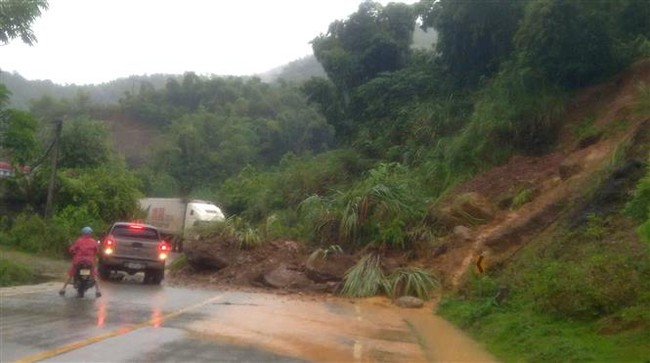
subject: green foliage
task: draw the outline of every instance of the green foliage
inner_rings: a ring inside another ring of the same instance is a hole
[[[642,275],[636,270],[630,267],[634,264],[633,260],[624,257],[601,254],[594,254],[583,260],[580,264],[563,262],[547,262],[541,269],[538,276],[533,280],[531,285],[533,297],[537,301],[536,306],[539,310],[553,316],[574,319],[593,319],[611,314],[635,301],[641,290],[639,283]]]
[[[410,54],[409,47],[412,41],[415,17],[411,8],[404,4],[392,3],[384,7],[378,3],[370,1],[365,1],[359,5],[358,11],[350,15],[345,21],[336,21],[331,24],[326,35],[322,35],[314,39],[312,43],[314,54],[325,70],[331,81],[335,84],[345,100],[352,90],[382,72],[396,71],[406,65]]]
[[[25,43],[32,46],[37,40],[31,28],[32,24],[41,14],[41,12],[48,8],[48,2],[45,0],[31,0],[27,1],[6,1],[0,2],[0,41],[5,45],[11,40],[18,37]]]
[[[524,63],[540,72],[545,78],[564,86],[572,88],[584,86],[610,72],[616,67],[616,60],[613,53],[613,37],[606,25],[609,13],[600,2],[561,0],[528,1],[525,15],[514,39],[518,53]]]
[[[330,255],[339,254],[343,253],[343,249],[338,245],[331,245],[326,248],[318,248],[311,253],[306,262],[307,267],[312,264],[317,260],[327,260]]]
[[[124,165],[118,163],[111,165],[106,165],[92,169],[68,169],[58,172],[59,180],[58,205],[63,209],[70,205],[85,208],[91,215],[96,216],[109,223],[119,220],[128,219],[135,215],[138,209],[137,202],[141,195],[139,181],[132,172],[128,171]]]
[[[553,362],[583,362],[588,361],[607,362],[611,361],[644,362],[650,351],[647,346],[647,329],[630,330],[620,334],[601,333],[592,325],[565,319],[555,319],[538,312],[521,302],[514,302],[508,307],[496,305],[489,299],[475,300],[466,300],[455,298],[446,298],[441,301],[437,313],[455,323],[468,329],[473,336],[485,344],[489,350],[502,361]]]
[[[271,165],[277,164],[286,153],[293,153],[299,155],[323,151],[329,148],[332,142],[333,129],[317,111],[307,105],[307,101],[298,88],[290,85],[271,86],[262,84],[257,79],[245,82],[240,79],[214,79],[208,80],[187,76],[181,85],[170,80],[166,92],[153,91],[162,102],[175,111],[170,111],[176,116],[167,116],[173,120],[166,131],[162,143],[158,144],[151,166],[155,174],[168,174],[175,179],[182,195],[189,195],[195,189],[212,188],[238,173],[248,165],[266,169]]]
[[[594,126],[594,122],[596,121],[596,117],[594,115],[590,115],[584,119],[581,123],[574,127],[573,132],[580,145],[584,141],[595,137],[599,137],[603,132],[598,127]]]
[[[108,223],[101,220],[101,217],[89,211],[87,206],[80,206],[68,205],[53,216],[50,226],[55,226],[56,232],[63,240],[71,241],[78,236],[82,227],[87,226],[91,227],[96,233],[98,235],[100,231],[105,230],[112,220],[109,220]]]
[[[3,245],[17,248],[23,251],[38,254],[63,255],[67,249],[67,242],[64,237],[60,234],[55,225],[49,227],[42,218],[34,214],[24,213],[15,218],[11,226],[7,231],[0,231],[0,239]]]
[[[28,266],[14,262],[10,260],[0,257],[0,287],[4,287],[8,286],[19,285],[29,283],[34,281],[34,274],[31,268]]]
[[[638,221],[642,222],[642,225],[637,230],[640,237],[647,242],[650,243],[650,168],[646,167],[647,171],[644,177],[638,182],[632,197],[627,203],[624,210],[625,214],[632,217]]]
[[[49,224],[39,216],[30,212],[24,212],[11,221],[0,230],[0,244],[18,249],[25,252],[55,256],[67,256],[68,246],[79,236],[81,227],[88,226],[99,232],[106,227],[106,223],[100,220],[98,216],[90,212],[84,207],[70,205],[54,214]]]
[[[37,138],[38,121],[33,116],[26,112],[18,110],[10,109],[4,110],[0,106],[0,122],[2,125],[0,128],[0,149],[5,153],[9,153],[10,160],[20,165],[24,165],[33,162],[40,149]]]
[[[385,277],[381,265],[381,257],[375,254],[369,254],[364,256],[351,268],[345,273],[345,281],[341,293],[346,296],[355,297],[366,297],[375,296],[383,290],[385,285]]]
[[[338,229],[338,235],[335,239],[348,244],[364,245],[370,243],[401,248],[405,248],[415,241],[409,240],[409,228],[415,226],[424,215],[424,203],[413,186],[405,168],[398,164],[381,164],[370,171],[366,179],[360,182],[345,192],[336,192],[325,198],[317,197],[310,197],[301,204],[301,212],[312,224],[312,230],[323,241],[333,237],[331,231]]]
[[[416,267],[406,267],[395,270],[387,277],[384,285],[385,289],[389,296],[396,298],[403,296],[414,296],[426,300],[430,300],[434,289],[440,287],[440,281],[428,270]]]
[[[637,231],[640,237],[646,242],[650,244],[650,218],[638,228]],[[649,212],[650,214],[650,209]]]
[[[640,83],[638,87],[639,91],[639,96],[636,103],[635,108],[636,112],[642,115],[650,115],[650,84],[644,83]]]
[[[59,162],[60,168],[91,168],[100,166],[108,162],[112,151],[110,147],[110,134],[106,124],[100,121],[83,118],[64,121],[61,139]]]
[[[520,190],[515,196],[512,201],[512,206],[511,204],[512,209],[517,209],[529,202],[533,199],[533,191],[529,188],[525,188],[521,190]]]
[[[548,85],[528,70],[512,65],[502,71],[481,91],[469,124],[458,139],[454,140],[450,148],[450,158],[455,167],[463,166],[478,169],[487,165],[493,165],[503,161],[515,151],[530,154],[542,153],[555,144],[560,116],[564,114],[564,93],[556,87]]]
[[[471,2],[467,1],[443,0],[438,2],[430,1],[421,1],[419,10],[423,19],[423,26],[433,27],[440,33],[436,48],[442,62],[456,78],[460,84],[475,84],[480,78],[489,76],[498,70],[500,62],[507,59],[513,47],[512,39],[522,15],[522,2],[506,0],[482,1]]]
[[[242,218],[238,216],[231,216],[223,221],[213,222],[204,224],[200,224],[192,228],[190,233],[205,239],[217,237],[224,239],[234,239],[240,248],[247,249],[260,245],[264,242],[262,238],[262,234],[255,228]]]

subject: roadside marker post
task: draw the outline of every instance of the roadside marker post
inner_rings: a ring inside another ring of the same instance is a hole
[[[481,253],[481,255],[479,255],[476,262],[476,266],[479,273],[478,286],[478,295],[481,299],[482,295],[482,281],[483,275],[485,271],[484,262],[484,257]]]

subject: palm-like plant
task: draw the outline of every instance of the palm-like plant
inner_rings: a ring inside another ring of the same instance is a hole
[[[430,300],[432,291],[440,286],[440,282],[430,271],[416,267],[401,268],[396,270],[388,276],[385,282],[384,287],[388,295],[395,298],[408,295],[417,297],[426,300]]]
[[[345,273],[345,282],[341,292],[343,295],[353,297],[367,297],[376,295],[381,292],[385,284],[385,277],[381,267],[381,260],[379,255],[373,254],[369,254],[364,256],[351,268]]]

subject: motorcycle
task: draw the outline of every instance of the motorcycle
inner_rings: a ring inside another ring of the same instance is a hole
[[[86,261],[82,261],[75,266],[75,271],[73,283],[74,288],[77,290],[77,295],[79,298],[83,298],[86,291],[91,288],[95,285],[95,280],[92,273],[93,265],[91,262]]]

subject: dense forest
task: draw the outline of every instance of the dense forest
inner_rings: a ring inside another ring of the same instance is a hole
[[[487,1],[423,0],[414,4],[362,2],[355,13],[331,23],[328,30],[312,39],[314,57],[296,61],[294,74],[273,71],[274,77],[200,77],[193,73],[131,78],[112,82],[106,87],[60,87],[44,81],[36,85],[19,81],[20,75],[2,74],[0,158],[16,165],[16,176],[0,180],[3,207],[0,228],[1,243],[33,252],[59,254],[80,225],[90,224],[99,231],[114,220],[137,217],[136,200],[142,196],[177,196],[210,199],[221,205],[235,227],[264,241],[287,237],[317,249],[335,246],[347,251],[411,251],[414,258],[438,236],[448,232],[432,212],[449,191],[478,173],[505,162],[515,155],[539,156],[556,150],[569,100],[584,88],[606,81],[639,60],[650,58],[650,0],[597,1],[581,0],[499,0]],[[634,294],[612,297],[607,307],[595,304],[587,311],[557,310],[554,317],[593,322],[631,307],[647,329],[649,293],[635,290]],[[639,239],[650,240],[649,175],[646,170],[627,209]],[[50,219],[43,218],[51,169],[49,162],[56,118],[64,120],[59,152],[54,209]],[[506,314],[507,308],[479,298],[451,314],[471,322],[491,314]],[[435,47],[413,46],[415,28],[435,33]],[[26,94],[19,86],[48,89],[41,98],[16,100],[10,105],[10,94]],[[634,266],[638,284],[646,287],[650,267],[640,262]],[[512,308],[545,312],[543,303],[521,298],[526,303]],[[564,353],[580,361],[587,356],[580,351]],[[32,166],[31,173],[21,173],[20,165]],[[648,112],[647,103],[639,105],[639,112]],[[322,71],[312,66],[315,58]],[[499,288],[495,275],[492,288]],[[527,359],[543,360],[541,355]]]

